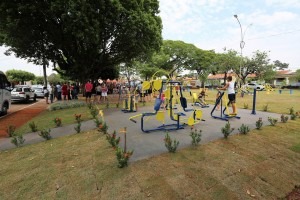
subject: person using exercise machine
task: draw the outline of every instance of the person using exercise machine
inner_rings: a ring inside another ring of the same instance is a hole
[[[229,115],[236,115],[236,103],[235,105],[236,101],[235,88],[235,83],[236,82],[232,81],[232,76],[228,76],[227,78],[227,82],[225,86],[221,88],[216,88],[219,90],[226,90],[227,88],[229,103],[227,103],[232,105],[232,110],[233,112]]]

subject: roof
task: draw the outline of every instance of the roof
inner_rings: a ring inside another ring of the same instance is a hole
[[[218,74],[212,75],[211,73],[208,77],[209,80],[223,79],[225,74],[223,73],[222,74]],[[254,74],[250,74],[246,77],[249,78],[254,78],[257,76]],[[228,73],[227,76],[236,76],[236,74],[234,73]]]

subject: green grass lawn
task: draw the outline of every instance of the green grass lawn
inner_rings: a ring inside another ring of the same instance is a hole
[[[228,140],[222,139],[204,145],[184,149],[174,154],[167,153],[147,159],[131,163],[127,168],[118,169],[114,150],[110,147],[103,134],[96,130],[55,139],[37,144],[29,145],[19,148],[0,152],[1,163],[0,168],[0,199],[143,199],[148,198],[159,199],[274,199],[285,196],[296,185],[300,185],[300,154],[299,150],[300,138],[300,118],[295,121],[288,121],[288,123],[278,123],[276,127],[268,126],[260,130],[253,130],[247,135],[238,135],[230,136]]]

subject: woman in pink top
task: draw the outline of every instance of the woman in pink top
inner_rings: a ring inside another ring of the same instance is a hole
[[[64,100],[67,100],[68,90],[67,84],[65,82],[62,87],[62,95]]]

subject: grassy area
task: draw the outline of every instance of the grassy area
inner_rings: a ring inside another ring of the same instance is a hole
[[[77,114],[81,114],[82,116],[82,120],[88,120],[92,119],[92,118],[87,107],[86,106],[84,107],[72,108],[52,111],[46,110],[39,115],[35,117],[22,126],[16,130],[16,133],[27,133],[31,132],[31,130],[29,126],[29,123],[34,122],[37,126],[39,131],[45,128],[47,128],[46,129],[55,127],[54,118],[58,117],[62,119],[62,125],[65,125],[72,124],[76,123],[74,115]]]
[[[296,111],[300,112],[300,90],[293,90],[293,94],[290,94],[290,90],[286,89],[287,90],[282,90],[282,94],[279,94],[278,90],[276,90],[272,92],[262,91],[258,91],[257,94],[256,110],[264,111],[263,110],[264,106],[268,105],[268,112],[280,113],[285,114],[289,114],[289,108],[293,107],[295,111],[296,113]],[[248,109],[252,109],[253,101],[253,97],[254,96],[245,94],[243,98],[238,94],[237,97],[237,107],[240,108],[244,109],[246,104],[247,106],[248,104]],[[206,101],[211,104],[214,104],[216,98],[217,90],[208,90],[207,94]],[[200,92],[199,88],[198,90],[192,90],[192,92],[196,92],[198,93]],[[189,96],[187,92],[186,94],[184,95]]]
[[[0,152],[1,165],[0,170],[0,199],[144,199],[148,197],[154,199],[272,199],[285,196],[296,185],[300,185],[300,154],[299,150],[300,138],[300,119],[286,123],[280,123],[275,127],[268,126],[260,130],[254,130],[248,135],[238,135],[230,136],[228,140],[221,139],[195,148],[186,148],[174,154],[167,153],[148,159],[132,163],[127,168],[121,169],[117,168],[117,163],[114,151],[109,145],[104,136],[96,131],[91,131],[48,141],[15,149]]]

